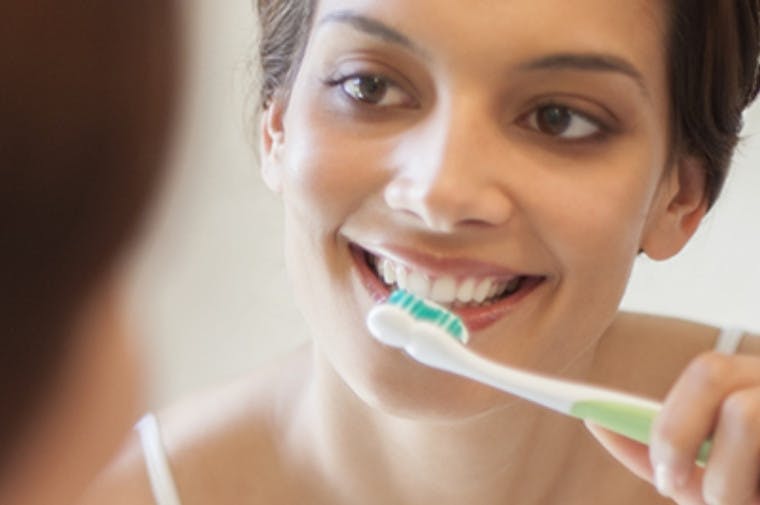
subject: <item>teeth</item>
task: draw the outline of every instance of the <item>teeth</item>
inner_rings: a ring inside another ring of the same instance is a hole
[[[381,262],[382,268],[382,276],[386,284],[393,285],[396,281],[396,273],[391,263],[387,261]]]
[[[430,297],[430,291],[431,283],[428,277],[418,272],[411,272],[408,276],[408,281],[407,289],[418,296],[425,298]]]
[[[444,276],[444,277],[437,279],[433,284],[430,295],[430,298],[437,303],[446,304],[452,303],[457,298],[456,281],[453,276]]]
[[[387,285],[405,289],[418,296],[430,299],[436,303],[445,304],[459,303],[463,305],[468,304],[479,304],[491,298],[516,291],[520,284],[519,276],[509,280],[498,280],[492,277],[484,278],[467,277],[458,280],[453,276],[447,275],[433,279],[422,273],[408,270],[408,268],[384,258],[373,257],[371,262],[375,267],[379,275]]]
[[[502,289],[504,284],[503,282],[498,282],[500,283],[493,283],[490,288],[487,294],[486,298],[490,298],[495,296],[496,295],[501,292]]]
[[[488,294],[493,282],[491,279],[484,279],[477,284],[474,293],[473,298],[476,303],[481,303],[487,298]]]
[[[465,304],[470,302],[473,298],[475,287],[476,282],[474,278],[467,278],[462,283],[459,288],[457,292],[457,300],[461,303]]]

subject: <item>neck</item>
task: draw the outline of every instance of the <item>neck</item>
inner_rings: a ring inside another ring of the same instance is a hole
[[[413,419],[399,417],[370,406],[351,390],[316,348],[313,352],[311,382],[302,395],[301,407],[292,427],[294,437],[306,437],[293,445],[310,447],[313,462],[325,482],[337,483],[346,503],[355,503],[358,496],[366,503],[365,497],[376,497],[377,503],[537,503],[543,501],[548,489],[547,482],[559,482],[570,458],[582,437],[583,427],[576,421],[515,398],[482,414],[454,419],[427,418]]]

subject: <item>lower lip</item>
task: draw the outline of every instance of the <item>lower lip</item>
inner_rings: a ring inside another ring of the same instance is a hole
[[[523,281],[522,287],[516,292],[508,297],[484,306],[460,307],[450,310],[458,315],[470,331],[480,331],[490,326],[506,315],[515,310],[516,306],[539,286],[543,283],[544,277],[532,277]],[[351,245],[351,253],[363,284],[373,299],[378,303],[385,302],[391,293],[386,284],[382,282],[368,265],[365,258],[365,252],[358,247]]]

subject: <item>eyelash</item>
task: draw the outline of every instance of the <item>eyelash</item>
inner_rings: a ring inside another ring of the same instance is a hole
[[[533,132],[557,141],[568,143],[579,143],[602,140],[612,131],[605,123],[583,112],[578,111],[573,107],[565,105],[557,101],[547,101],[536,105],[527,113],[522,116],[518,122],[527,127]],[[417,108],[419,104],[410,93],[391,79],[379,74],[368,72],[357,72],[351,74],[334,76],[323,81],[325,85],[331,88],[337,88],[344,98],[352,104],[360,106],[369,110],[387,108]],[[565,115],[572,121],[585,123],[581,128],[592,127],[593,131],[584,134],[567,137],[562,136],[567,130],[555,134],[542,131],[537,115],[543,111],[553,110]],[[345,87],[352,83],[357,87],[353,91],[357,91],[361,80],[370,80],[376,85],[383,86],[378,102],[360,99]],[[398,100],[396,104],[386,105],[380,105],[390,91],[402,94],[407,100]]]
[[[352,74],[333,77],[324,81],[324,84],[332,88],[339,88],[339,92],[348,100],[366,107],[377,108],[393,108],[398,107],[415,108],[419,105],[416,99],[401,86],[391,79],[379,74],[357,72]],[[381,105],[370,100],[364,100],[350,93],[346,87],[353,82],[357,88],[361,83],[362,79],[366,82],[371,81],[376,85],[383,85],[381,100],[384,100],[389,92],[394,92],[397,99],[401,94],[401,98],[396,104],[386,105]]]
[[[523,115],[519,122],[526,125],[534,132],[540,135],[544,135],[562,142],[579,142],[601,140],[611,132],[611,128],[603,122],[588,114],[580,111],[571,106],[565,105],[556,101],[547,101],[536,105],[527,113]],[[590,128],[594,129],[592,131],[569,136],[565,136],[567,131],[572,129],[572,126],[568,126],[562,132],[555,134],[548,132],[542,131],[538,115],[543,111],[548,111],[559,112],[572,121],[581,122],[580,128],[588,130]]]

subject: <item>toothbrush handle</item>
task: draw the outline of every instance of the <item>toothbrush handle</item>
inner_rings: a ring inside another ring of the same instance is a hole
[[[576,402],[570,410],[570,414],[576,417],[590,421],[618,434],[648,445],[650,440],[651,427],[658,410],[654,408],[636,406],[619,402],[609,401],[590,400]],[[708,439],[701,444],[695,463],[704,468],[711,448],[711,440]]]

